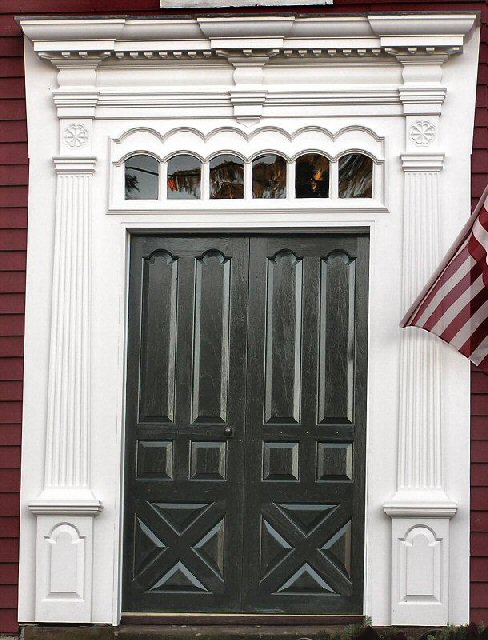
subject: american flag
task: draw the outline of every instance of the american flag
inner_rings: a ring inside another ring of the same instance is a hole
[[[487,188],[472,215],[441,264],[402,320],[401,327],[413,326],[429,331],[457,349],[461,353],[481,368],[488,372],[488,233]]]

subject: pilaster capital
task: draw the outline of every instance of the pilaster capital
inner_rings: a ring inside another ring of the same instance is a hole
[[[93,156],[81,156],[77,157],[61,156],[53,156],[53,162],[57,175],[90,175],[94,174],[96,166],[97,158]]]
[[[400,156],[401,161],[404,172],[441,172],[444,166],[445,154],[441,152],[435,153],[405,153]]]

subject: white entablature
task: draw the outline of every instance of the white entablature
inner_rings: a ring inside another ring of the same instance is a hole
[[[167,19],[103,18],[91,19],[22,19],[21,25],[39,57],[50,60],[58,69],[59,88],[52,93],[60,116],[110,117],[115,108],[124,109],[124,117],[139,117],[143,108],[150,117],[163,114],[169,109],[209,108],[214,114],[225,115],[229,112],[241,120],[254,120],[263,115],[283,115],[289,107],[307,106],[316,111],[325,107],[330,116],[348,105],[354,114],[377,113],[380,105],[401,114],[403,105],[422,105],[421,113],[438,113],[445,96],[445,88],[441,84],[441,66],[451,55],[462,53],[465,35],[473,26],[474,16],[470,14],[420,14],[416,15],[327,16],[322,17],[268,16]],[[145,74],[116,82],[113,74],[122,69],[136,70],[142,67],[153,74],[149,83]],[[175,68],[186,71],[185,76],[174,76]]]

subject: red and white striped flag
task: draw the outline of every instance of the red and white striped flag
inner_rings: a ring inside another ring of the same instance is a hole
[[[486,199],[488,194],[488,186],[475,210],[442,263],[402,320],[401,327],[413,326],[429,331],[454,347],[475,364],[488,372],[488,215]]]

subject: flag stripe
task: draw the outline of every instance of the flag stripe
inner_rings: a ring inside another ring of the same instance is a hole
[[[421,315],[417,314],[416,320],[414,320],[415,325],[423,327],[431,315],[439,306],[441,302],[452,290],[457,284],[461,280],[466,276],[477,263],[471,256],[467,248],[458,256],[463,259],[460,261],[456,270],[452,272],[450,277],[441,284],[440,281],[434,286],[436,290],[430,298],[430,302],[426,305],[422,304]]]
[[[434,282],[409,314],[403,326],[415,326],[429,331],[438,336],[481,367],[488,371],[488,212],[483,206],[478,207],[458,239],[459,246],[451,249],[442,266],[430,282]]]
[[[485,286],[482,277],[482,270],[478,264],[471,262],[471,258],[465,262],[468,267],[473,266],[464,277],[458,282],[452,288],[439,302],[437,307],[432,312],[426,321],[421,325],[428,331],[433,330],[434,333],[439,333],[436,325],[442,318],[446,314],[450,316],[451,320],[459,313],[466,303],[480,291]],[[453,277],[450,282],[454,281]]]
[[[480,292],[471,299],[469,303],[465,305],[461,312],[456,316],[443,333],[439,335],[445,342],[450,342],[454,337],[466,323],[473,312],[475,312],[488,298],[488,290],[484,287]]]
[[[465,262],[466,258],[469,253],[467,247],[468,241],[466,240],[453,258],[453,259],[446,267],[420,304],[414,311],[408,321],[408,324],[417,324],[419,316],[436,295],[440,287],[444,285],[460,267]]]

